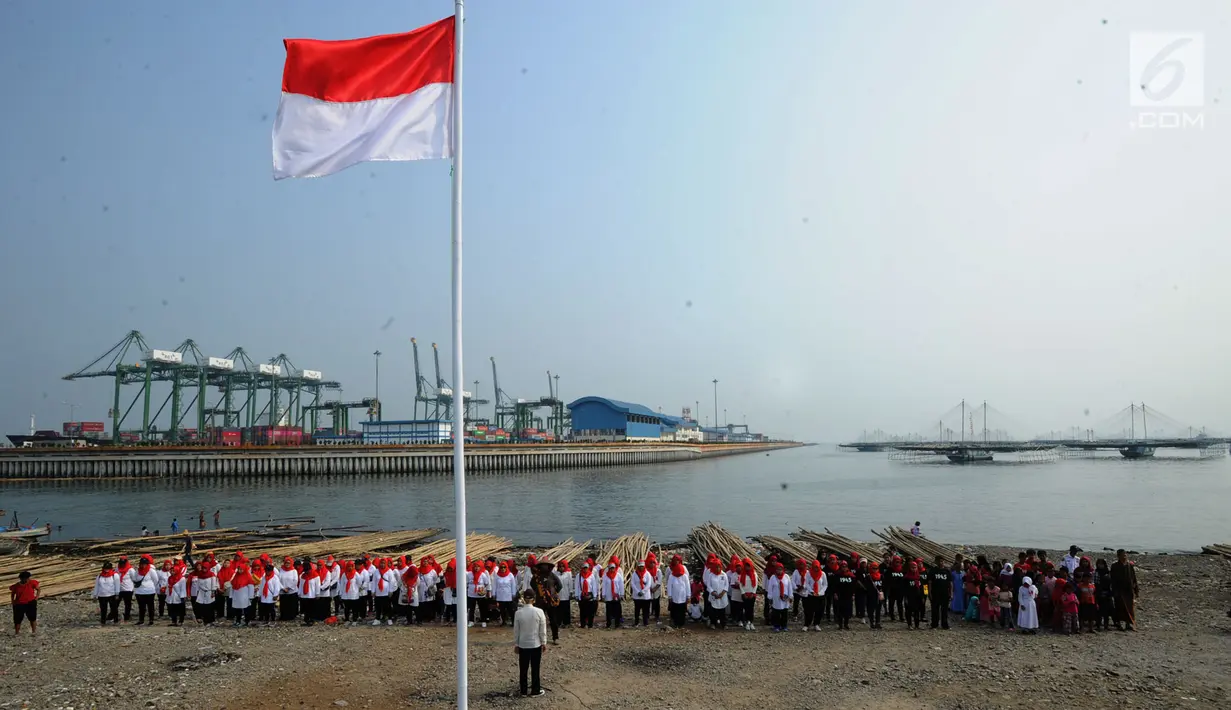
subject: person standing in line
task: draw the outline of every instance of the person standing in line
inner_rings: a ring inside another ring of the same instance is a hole
[[[802,599],[803,613],[803,632],[811,630],[820,631],[820,607],[828,588],[828,579],[819,560],[813,560],[810,567],[801,579],[795,596]]]
[[[649,622],[650,601],[653,579],[645,567],[645,562],[638,560],[631,581],[631,595],[634,605],[634,629],[640,622],[648,628]]]
[[[831,553],[828,557],[827,564],[825,570],[827,577],[828,586],[822,603],[824,616],[827,621],[836,617],[836,613],[835,609],[837,588],[836,580],[839,575],[840,567],[837,555]]]
[[[895,554],[890,560],[885,591],[886,591],[888,615],[891,621],[907,622],[905,611],[906,584],[902,558]]]
[[[553,644],[558,644],[559,632],[559,601],[560,589],[559,582],[553,573],[553,566],[548,560],[539,560],[533,570],[531,589],[535,596],[535,605],[544,612],[551,629],[551,640]]]
[[[509,570],[508,562],[499,562],[498,571],[492,583],[492,589],[495,601],[498,606],[500,618],[500,626],[512,625],[517,609],[518,589],[519,585],[517,577]]]
[[[167,610],[171,627],[181,627],[186,619],[186,600],[188,596],[188,583],[185,575],[186,565],[173,565],[166,581],[166,598]]]
[[[123,614],[122,619],[125,624],[130,621],[133,600],[134,580],[137,575],[126,556],[120,556],[115,571],[120,587],[118,601],[123,605]]]
[[[884,597],[882,589],[883,581],[878,562],[872,561],[869,566],[868,571],[862,578],[862,592],[865,598],[865,607],[867,614],[867,621],[871,629],[881,629],[881,608]]]
[[[1039,626],[1039,619],[1035,599],[1038,594],[1038,589],[1033,584],[1032,578],[1027,576],[1022,578],[1022,585],[1017,589],[1018,603],[1017,626],[1026,634],[1036,634]]]
[[[406,625],[414,625],[421,626],[430,604],[424,602],[422,595],[425,587],[419,568],[412,564],[403,564],[403,569],[400,575],[400,598],[402,602]],[[421,561],[421,565],[426,569],[426,561]]]
[[[853,610],[853,601],[856,594],[857,585],[854,573],[850,569],[846,561],[842,561],[839,566],[839,570],[834,580],[836,587],[834,597],[836,608],[834,615],[835,620],[839,629],[848,630]]]
[[[299,586],[299,572],[295,568],[294,561],[290,556],[284,557],[282,566],[276,571],[279,579],[279,612],[281,621],[292,621],[298,616],[299,610],[298,590]]]
[[[516,576],[516,581],[517,593],[514,602],[515,607],[522,593],[531,589],[533,574],[534,570],[538,563],[537,557],[533,554],[529,554],[527,558],[527,564],[520,570],[516,569],[512,570]]]
[[[732,627],[743,628],[743,609],[742,598],[739,586],[739,579],[742,573],[742,560],[737,554],[732,557],[726,572],[728,583],[728,621]]]
[[[177,518],[173,518],[170,528],[172,534],[178,533],[180,528]]]
[[[1106,631],[1110,630],[1115,614],[1114,596],[1112,592],[1111,579],[1109,568],[1105,559],[1099,558],[1096,563],[1094,577],[1098,603],[1098,621],[1095,626],[1101,626],[1102,630]]]
[[[942,556],[936,555],[933,566],[928,570],[927,579],[931,604],[931,628],[935,629],[939,627],[945,630],[949,629],[948,613],[953,601],[954,587],[951,571],[945,568]]]
[[[32,636],[37,635],[37,602],[40,592],[38,580],[33,579],[30,572],[23,570],[18,574],[18,582],[10,586],[10,599],[13,612],[15,635],[20,635],[21,627],[24,620],[28,620]]]
[[[468,615],[467,627],[474,627],[477,622],[482,628],[486,628],[487,611],[486,607],[490,586],[490,578],[486,572],[482,561],[475,561],[466,575],[467,603]]]
[[[767,579],[766,586],[767,598],[771,600],[773,630],[778,633],[787,631],[788,616],[793,600],[794,591],[790,577],[785,574],[785,569],[781,562],[775,563],[774,574]]]
[[[908,628],[919,629],[922,621],[924,603],[923,584],[917,561],[910,561],[903,575],[903,595],[905,603],[905,618]]]
[[[235,627],[248,626],[254,618],[254,610],[252,604],[252,600],[254,588],[254,579],[251,574],[247,563],[241,563],[236,570],[229,583],[229,601]]]
[[[1120,625],[1124,623],[1129,631],[1135,631],[1136,624],[1135,613],[1135,600],[1139,595],[1139,588],[1133,564],[1128,560],[1126,550],[1118,549],[1116,553],[1117,561],[1111,565],[1109,572],[1111,585],[1111,589],[1115,604],[1116,618],[1115,623],[1117,630],[1124,630]]]
[[[545,694],[541,687],[541,677],[540,673],[542,656],[546,649],[547,620],[543,611],[534,605],[535,596],[533,591],[528,590],[522,593],[521,608],[515,613],[513,626],[514,646],[519,662],[520,692],[522,696],[541,696]]]
[[[215,602],[220,590],[220,584],[216,574],[207,561],[199,564],[193,585],[193,604],[194,616],[198,623],[202,623],[207,626],[212,626],[217,619]]]
[[[690,596],[691,584],[685,567],[678,557],[672,561],[666,584],[666,594],[668,602],[668,611],[672,626],[678,629],[685,626],[687,605]]]
[[[592,563],[588,562],[583,564],[580,572],[576,579],[575,594],[578,600],[579,614],[579,628],[588,628],[593,629],[597,608],[597,597],[600,585],[598,571],[592,567]]]
[[[744,558],[741,563],[741,569],[739,579],[739,586],[731,602],[734,605],[742,606],[743,628],[749,631],[755,630],[754,622],[756,599],[757,595],[758,581],[754,566],[750,558]]]
[[[574,589],[573,575],[569,569],[569,562],[563,559],[558,562],[554,573],[560,585],[559,599],[560,603],[559,612],[559,626],[566,628],[570,628],[572,624],[572,614],[571,605]]]
[[[280,599],[281,587],[281,578],[271,562],[264,562],[264,575],[259,588],[259,622],[266,627],[271,627],[276,619],[277,609],[276,602]]]
[[[726,630],[726,623],[727,609],[730,603],[730,585],[726,573],[719,569],[716,573],[711,575],[706,586],[706,593],[709,603],[710,612],[709,623],[710,628],[722,630]]]
[[[339,594],[344,607],[343,621],[352,627],[361,622],[363,617],[362,598],[365,588],[364,576],[358,574],[355,561],[346,561],[343,566],[342,574],[339,580]]]
[[[118,612],[121,587],[120,578],[111,562],[104,562],[100,573],[96,579],[92,596],[98,600],[101,625],[105,626],[108,621],[118,624],[119,620]]]
[[[606,628],[620,629],[622,625],[622,599],[624,595],[625,587],[624,578],[616,563],[613,561],[608,564],[607,572],[600,579],[600,595],[605,604],[605,618]]]
[[[804,605],[805,587],[805,583],[808,570],[808,564],[806,560],[802,558],[798,558],[795,562],[795,568],[791,574],[791,578],[793,590],[793,602],[791,614],[791,618],[795,620],[799,618],[801,613],[801,609]],[[808,624],[805,623],[803,631],[807,631]]]
[[[175,563],[168,559],[164,561],[158,573],[158,618],[161,619],[166,613],[166,606],[167,586],[168,580],[172,573]]]
[[[303,558],[301,565],[300,580],[298,594],[303,619],[302,626],[311,626],[315,623],[317,598],[320,585],[320,578],[315,566],[309,558]]]
[[[158,591],[160,579],[158,571],[152,567],[152,558],[148,555],[142,555],[133,577],[134,595],[137,601],[138,609],[138,625],[153,626],[154,622],[155,607],[154,600]]]

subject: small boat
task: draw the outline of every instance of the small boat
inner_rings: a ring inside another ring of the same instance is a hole
[[[1118,450],[1123,457],[1130,459],[1137,459],[1154,457],[1155,452],[1155,448],[1151,446],[1137,445],[1129,445]]]
[[[36,525],[23,526],[18,523],[16,512],[8,526],[0,526],[0,540],[37,540],[37,539],[51,534],[51,526],[49,523],[44,525],[34,526]]]
[[[965,463],[988,462],[993,461],[993,456],[991,452],[983,450],[973,449],[960,449],[951,451],[946,455],[950,462],[957,463]]]

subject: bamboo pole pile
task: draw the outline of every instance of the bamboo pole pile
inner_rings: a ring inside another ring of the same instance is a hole
[[[714,522],[707,522],[702,525],[693,528],[688,535],[688,541],[697,562],[702,565],[710,553],[716,554],[722,561],[724,570],[732,556],[751,559],[757,570],[764,570],[765,560],[750,544]]]
[[[638,532],[629,535],[625,535],[613,540],[604,542],[601,546],[596,561],[602,571],[606,570],[606,565],[613,556],[618,556],[621,567],[624,571],[626,586],[626,593],[630,593],[631,587],[631,577],[636,565],[637,561],[643,561],[648,555],[650,548],[650,540],[644,533]]]
[[[794,540],[816,546],[819,558],[822,554],[832,553],[844,558],[849,559],[852,552],[858,553],[861,557],[873,560],[879,559],[883,555],[883,551],[878,546],[854,540],[832,532],[827,527],[823,533],[800,528],[798,532],[790,534]]]
[[[467,556],[472,560],[479,560],[494,556],[502,559],[512,548],[512,543],[509,539],[489,534],[472,533],[466,536]],[[428,556],[435,558],[442,567],[446,565],[447,561],[455,556],[456,548],[456,539],[443,539],[434,541],[400,553],[417,562],[423,557]]]
[[[557,545],[541,553],[536,556],[539,561],[549,561],[555,564],[562,560],[567,560],[571,565],[583,556],[591,546],[592,540],[587,540],[581,543],[575,542],[571,537]]]
[[[437,528],[422,529],[361,534],[310,542],[296,542],[278,547],[269,548],[255,547],[252,552],[245,551],[249,557],[265,553],[276,559],[288,556],[297,559],[308,557],[314,559],[332,555],[336,558],[355,558],[364,554],[406,549],[422,541],[440,534],[444,530]]]
[[[1231,559],[1231,544],[1224,544],[1217,543],[1201,547],[1204,554],[1217,554],[1223,556],[1224,558]]]
[[[790,539],[769,535],[763,535],[750,538],[766,549],[778,554],[780,559],[786,563],[799,559],[803,559],[810,562],[816,557],[815,549],[798,543]]]
[[[873,532],[890,546],[911,557],[922,558],[926,563],[931,564],[936,556],[940,556],[944,564],[951,564],[959,552],[935,542],[921,535],[916,536],[905,530],[891,525],[882,533]]]

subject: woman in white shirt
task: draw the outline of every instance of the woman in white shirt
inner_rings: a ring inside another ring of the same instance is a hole
[[[766,582],[767,598],[771,601],[772,613],[771,622],[775,631],[787,631],[787,617],[792,604],[794,591],[790,577],[785,574],[785,569],[780,561],[775,566],[775,573],[770,575]]]
[[[277,570],[280,592],[279,601],[280,621],[292,621],[299,615],[298,593],[299,581],[299,572],[295,569],[293,559],[289,556],[284,558],[283,565]]]
[[[719,568],[710,575],[708,582],[705,586],[710,608],[709,627],[725,630],[727,610],[730,600],[730,585],[727,575]]]
[[[438,590],[439,576],[435,570],[434,563],[430,558],[421,558],[418,567],[418,609],[416,613],[416,622],[419,626],[426,621],[436,621],[439,604],[439,595]]]
[[[634,619],[633,628],[637,626],[639,622],[648,628],[649,622],[650,602],[654,581],[653,576],[648,572],[644,561],[638,561],[631,579],[631,594],[634,605]]]
[[[397,575],[386,565],[385,560],[381,559],[376,562],[376,573],[373,578],[375,585],[374,593],[376,617],[372,625],[376,626],[382,623],[392,626],[392,602],[391,595],[396,593],[397,583]]]
[[[487,600],[490,594],[491,580],[481,561],[475,561],[466,575],[466,582],[468,617],[467,627],[473,627],[478,619],[482,628],[486,628],[487,606]]]
[[[193,606],[194,616],[198,622],[207,625],[212,625],[215,621],[215,600],[219,590],[219,585],[217,577],[212,568],[204,564],[199,564],[193,582]]]
[[[418,568],[411,564],[407,564],[399,576],[399,584],[400,588],[399,595],[405,618],[406,625],[416,624],[420,626],[419,612],[423,609],[421,595],[421,575]]]
[[[684,565],[677,559],[672,562],[666,585],[666,594],[668,602],[668,609],[672,625],[676,628],[681,628],[685,625],[687,605],[691,594],[691,583]]]
[[[339,579],[339,594],[344,606],[344,621],[352,626],[363,620],[365,603],[363,599],[366,592],[366,575],[357,572],[355,562],[346,561]]]
[[[572,619],[571,603],[574,580],[567,560],[559,560],[554,573],[560,583],[559,602],[560,627],[570,627]]]
[[[145,624],[151,627],[154,623],[155,605],[154,601],[159,587],[159,575],[152,565],[152,558],[147,555],[143,555],[136,570],[130,570],[134,593],[138,607],[138,625]]]
[[[302,570],[300,574],[300,580],[298,594],[303,617],[302,626],[313,626],[317,614],[316,601],[319,594],[320,586],[320,576],[315,564],[305,558],[302,562]]]
[[[492,591],[495,600],[499,607],[501,627],[512,624],[514,616],[517,610],[517,595],[519,591],[520,584],[517,577],[509,569],[508,562],[499,562],[497,574],[492,580]]]
[[[620,628],[622,624],[622,600],[625,590],[625,581],[622,573],[615,562],[610,562],[606,573],[600,577],[600,597],[605,603],[606,628]]]
[[[247,563],[242,563],[238,568],[229,583],[229,600],[234,616],[234,626],[248,626],[254,617],[254,610],[252,606],[252,602],[254,587],[254,581],[249,570]]]
[[[182,626],[186,617],[186,601],[188,597],[187,579],[184,573],[186,568],[181,565],[176,565],[170,570],[166,583],[166,603],[171,626]]]
[[[265,573],[257,589],[259,607],[258,620],[267,627],[272,625],[276,618],[277,608],[277,602],[281,594],[281,577],[277,573],[272,563],[265,563]]]
[[[593,565],[592,561],[587,561],[576,578],[575,595],[578,601],[579,613],[579,628],[593,628],[597,609],[601,573]]]
[[[111,562],[104,562],[100,573],[96,579],[92,596],[98,600],[101,625],[105,626],[108,620],[119,624],[118,614],[120,585],[120,579]]]
[[[758,580],[755,568],[750,558],[746,558],[742,560],[739,578],[738,596],[732,599],[732,604],[742,604],[743,608],[742,618],[744,628],[750,631],[755,630],[753,622],[755,614],[755,607],[758,585]]]

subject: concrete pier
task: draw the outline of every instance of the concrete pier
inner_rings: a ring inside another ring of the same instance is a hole
[[[380,447],[288,447],[148,449],[99,449],[45,450],[20,449],[0,451],[0,479],[40,479],[146,477],[317,476],[371,474],[408,475],[451,474],[453,466],[452,448],[448,446]],[[640,444],[469,446],[466,450],[467,473],[494,474],[513,471],[619,466],[684,461],[794,447],[795,443],[769,443],[761,444]]]

